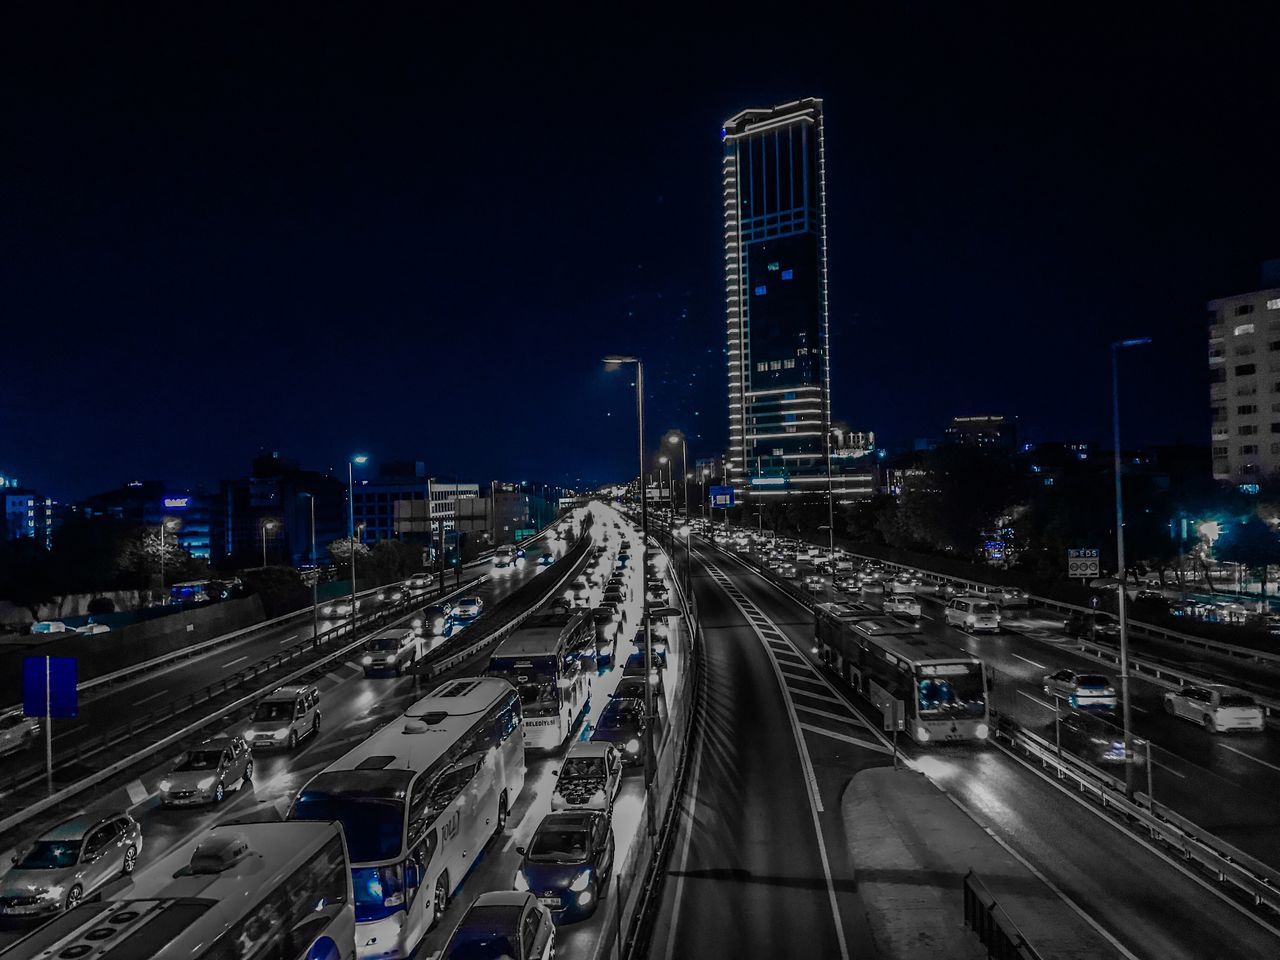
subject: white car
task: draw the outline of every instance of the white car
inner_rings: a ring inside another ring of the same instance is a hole
[[[885,597],[883,608],[886,613],[894,613],[906,615],[919,620],[922,615],[922,607],[918,598],[912,594],[894,593]]]
[[[1106,676],[1099,674],[1079,674],[1067,668],[1045,676],[1043,680],[1043,688],[1047,694],[1059,696],[1068,701],[1072,707],[1079,709],[1115,710],[1117,704],[1115,688]]]
[[[807,575],[804,579],[804,588],[811,593],[821,593],[825,588],[826,582],[821,576],[811,575]]]
[[[579,741],[572,745],[558,773],[551,799],[551,810],[589,810],[611,811],[614,799],[620,791],[623,765],[613,744],[593,741]]]
[[[1264,711],[1250,695],[1234,689],[1218,685],[1184,686],[1178,690],[1166,692],[1163,700],[1166,713],[1199,723],[1210,732],[1224,732],[1230,730],[1263,731],[1265,724]]]
[[[997,606],[993,602],[980,597],[961,596],[951,600],[944,610],[944,619],[947,624],[970,632],[989,631],[995,633],[1000,631],[1000,617]]]
[[[0,715],[0,755],[33,747],[38,742],[41,731],[41,725],[38,718],[24,716],[23,711],[19,708]]]
[[[452,611],[452,615],[455,620],[471,620],[479,616],[483,608],[483,599],[474,596],[459,599]]]
[[[896,594],[912,594],[922,586],[921,578],[905,575],[900,575],[886,582],[888,592]]]
[[[1028,594],[1022,589],[1010,587],[997,587],[991,591],[990,595],[1002,608],[1023,607],[1029,606]]]
[[[68,628],[62,621],[38,621],[31,626],[31,634],[51,634],[67,632]]]
[[[96,635],[110,632],[110,626],[100,623],[87,623],[76,628],[75,633],[82,635]]]
[[[344,601],[326,605],[321,608],[322,615],[329,617],[336,616],[341,617],[345,617],[351,614],[352,607],[350,601]],[[360,603],[358,600],[355,608],[359,609]]]

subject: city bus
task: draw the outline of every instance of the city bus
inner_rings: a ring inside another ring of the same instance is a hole
[[[334,822],[292,823],[275,821],[222,823],[182,844],[126,879],[109,886],[100,899],[83,903],[57,917],[0,954],[7,960],[73,957],[113,960],[354,960],[356,955],[354,898],[342,827]]]
[[[448,681],[417,701],[403,714],[308,781],[295,797],[288,814],[289,821],[336,820],[343,824],[350,853],[358,955],[362,958],[404,958],[410,956],[430,927],[435,924],[492,836],[501,832],[525,782],[525,759],[519,696],[509,683],[495,678],[471,677]]]
[[[883,711],[894,700],[903,702],[904,730],[919,744],[986,739],[990,733],[987,675],[982,661],[955,647],[942,638],[922,635],[920,625],[891,616],[869,617],[840,603],[818,604],[815,642],[821,659],[846,682]]]
[[[508,680],[518,691],[523,710],[525,743],[529,748],[554,749],[562,745],[589,708],[590,682],[582,653],[588,649],[594,650],[594,628],[588,610],[570,610],[530,615],[491,655],[486,675]]]

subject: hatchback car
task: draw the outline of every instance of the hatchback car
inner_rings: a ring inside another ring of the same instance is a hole
[[[557,777],[551,797],[551,810],[586,809],[610,811],[614,800],[621,787],[621,763],[616,749],[612,744],[589,741],[578,741],[571,746]]]
[[[253,773],[252,751],[242,737],[213,738],[182,754],[166,776],[160,782],[160,799],[163,806],[186,806],[207,803],[221,803],[227,791],[239,789],[251,781]]]
[[[103,817],[95,814],[81,815],[50,829],[12,858],[12,866],[0,881],[0,914],[11,917],[47,915],[74,908],[85,897],[115,877],[132,874],[143,845],[141,827],[131,816],[122,812]]]
[[[479,616],[483,608],[483,600],[478,597],[472,596],[459,599],[452,611],[452,615],[455,620],[473,620]]]
[[[563,811],[549,814],[540,823],[527,848],[522,846],[516,848],[523,859],[514,879],[514,890],[532,892],[557,921],[579,920],[591,915],[608,891],[613,869],[615,846],[609,816],[600,812]]]
[[[898,593],[886,596],[883,603],[883,610],[888,613],[902,614],[917,619],[922,618],[922,606],[919,598],[911,594]]]
[[[68,628],[62,621],[39,621],[32,625],[30,631],[33,634],[51,634],[67,632]]]
[[[625,767],[642,763],[646,725],[644,702],[643,678],[623,678],[601,713],[590,738],[592,742],[609,744],[620,751],[621,761]]]
[[[550,911],[530,892],[483,892],[471,905],[455,927],[437,960],[549,960],[554,956],[555,928]]]
[[[1228,687],[1216,685],[1185,686],[1177,690],[1165,692],[1164,706],[1167,713],[1199,723],[1207,730],[1214,733],[1235,730],[1262,731],[1265,726],[1264,711],[1250,695]]]
[[[1072,707],[1080,709],[1114,710],[1116,706],[1116,691],[1108,678],[1099,674],[1080,674],[1068,669],[1063,669],[1044,677],[1043,686],[1046,693],[1066,699]]]
[[[957,597],[949,602],[944,611],[944,617],[947,624],[969,632],[987,631],[995,633],[1000,632],[1000,617],[997,606],[991,601],[977,597]]]
[[[313,686],[283,686],[267,695],[257,706],[250,722],[244,732],[245,739],[254,750],[277,748],[293,750],[301,738],[319,733],[321,721],[318,689]]]
[[[25,716],[19,708],[0,715],[0,755],[31,748],[38,742],[42,727],[39,718]]]

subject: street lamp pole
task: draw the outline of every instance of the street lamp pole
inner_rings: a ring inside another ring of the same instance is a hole
[[[682,459],[681,458],[683,481],[683,492],[684,514],[686,521],[689,515],[688,506],[688,483],[689,477],[687,459],[687,441],[683,434],[672,433],[668,438],[668,442],[672,444],[679,442],[681,447]]]
[[[636,377],[637,439],[641,510],[641,562],[642,578],[648,575],[648,538],[647,485],[644,480],[645,472],[644,410],[643,363],[639,358],[613,355],[604,359],[607,370],[615,370],[624,364],[636,364]],[[650,838],[656,835],[653,789],[656,778],[653,751],[653,729],[655,718],[652,683],[645,683],[645,750],[644,767],[646,791],[647,830]],[[648,590],[642,592],[642,614],[646,671],[646,677],[653,662],[652,636]]]
[[[1128,636],[1126,609],[1127,605],[1122,484],[1122,459],[1120,435],[1118,356],[1121,349],[1149,344],[1151,338],[1138,338],[1113,342],[1111,346],[1113,451],[1116,527],[1118,596],[1118,615],[1120,638],[1120,670],[1123,730],[1127,795],[1133,796],[1133,754],[1129,675]]]
[[[364,464],[369,458],[365,455],[356,455],[348,458],[348,485],[350,572],[351,577],[350,596],[350,622],[354,631],[356,615],[356,549],[354,515],[354,499],[353,464]]]

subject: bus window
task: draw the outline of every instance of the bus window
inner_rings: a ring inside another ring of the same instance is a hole
[[[433,829],[410,850],[406,864],[405,875],[406,901],[410,903],[414,900],[433,857],[438,841],[438,832]]]

